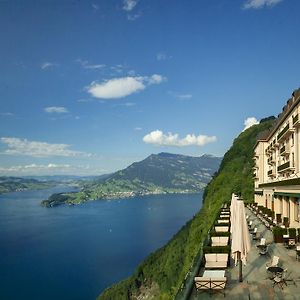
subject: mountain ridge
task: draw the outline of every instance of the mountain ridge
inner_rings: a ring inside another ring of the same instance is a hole
[[[217,170],[221,161],[221,158],[206,155],[198,157],[188,156],[163,152],[158,154],[152,154],[141,161],[133,163],[127,167],[114,173],[103,179],[97,179],[85,184],[80,192],[55,195],[50,196],[48,200],[44,200],[41,204],[50,207],[65,203],[68,204],[79,204],[88,200],[105,199],[126,198],[141,195],[173,193],[193,193],[200,192],[210,180],[212,176]]]

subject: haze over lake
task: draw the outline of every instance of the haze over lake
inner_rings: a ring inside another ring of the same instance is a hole
[[[131,199],[108,201],[91,201],[79,206],[62,206],[51,208],[40,207],[40,201],[54,193],[73,190],[69,187],[60,186],[48,190],[18,192],[0,195],[0,279],[1,299],[39,299],[49,300],[56,299],[95,299],[98,294],[108,286],[130,275],[134,269],[149,253],[162,246],[198,211],[202,204],[202,194],[182,195],[184,194],[136,197]]]

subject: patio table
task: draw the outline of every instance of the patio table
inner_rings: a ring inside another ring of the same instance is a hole
[[[225,277],[225,270],[205,270],[202,276],[204,277],[211,278],[218,278]]]
[[[270,268],[266,269],[272,273],[277,274],[282,274],[283,270],[283,268],[276,266],[278,267],[274,266],[272,267],[268,267]]]

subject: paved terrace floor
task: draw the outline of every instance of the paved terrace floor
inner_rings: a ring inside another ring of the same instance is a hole
[[[215,293],[211,296],[206,292],[197,292],[194,287],[190,300],[202,299],[265,299],[300,299],[300,261],[296,261],[296,253],[295,249],[286,249],[283,244],[273,243],[273,235],[248,208],[245,212],[250,216],[250,220],[253,220],[254,225],[258,227],[258,232],[260,236],[266,238],[266,241],[269,246],[267,255],[260,255],[256,246],[257,241],[251,240],[251,250],[248,256],[246,266],[243,265],[243,282],[238,282],[238,266],[234,266],[234,262],[232,260],[229,268],[226,269],[225,275],[227,278],[227,283],[225,289],[225,298],[223,294]],[[279,256],[280,258],[279,266],[288,270],[287,274],[291,272],[290,278],[294,281],[288,281],[286,286],[282,289],[278,286],[273,287],[273,281],[269,279],[266,269],[266,263],[270,262],[273,255]],[[204,269],[202,268],[199,273],[199,276],[203,275]]]

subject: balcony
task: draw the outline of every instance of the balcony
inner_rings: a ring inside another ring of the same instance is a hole
[[[259,179],[257,174],[255,172],[253,175],[253,179],[256,180],[258,180]]]
[[[275,138],[270,145],[269,147],[271,147],[268,149],[273,150],[275,150],[276,146],[277,148],[279,144],[277,142]]]
[[[275,160],[274,162],[273,157],[269,157],[267,161],[268,164],[270,165],[274,165],[275,164]]]
[[[269,177],[275,177],[276,176],[275,171],[276,170],[272,169],[268,171],[267,174]]]
[[[280,155],[285,156],[290,154],[290,148],[288,146],[284,146],[280,148]]]
[[[289,122],[284,129],[280,131],[282,132],[278,133],[277,137],[277,141],[279,141],[284,138],[288,137],[289,135],[295,131],[295,129],[294,128],[290,128]]]
[[[298,114],[294,117],[293,118],[293,125],[294,127],[298,127],[300,124],[299,115]]]
[[[270,145],[266,148],[265,153],[268,154],[272,153],[271,145]]]
[[[289,161],[277,167],[277,171],[281,173],[283,172],[290,171],[295,169],[295,167],[291,166]]]

